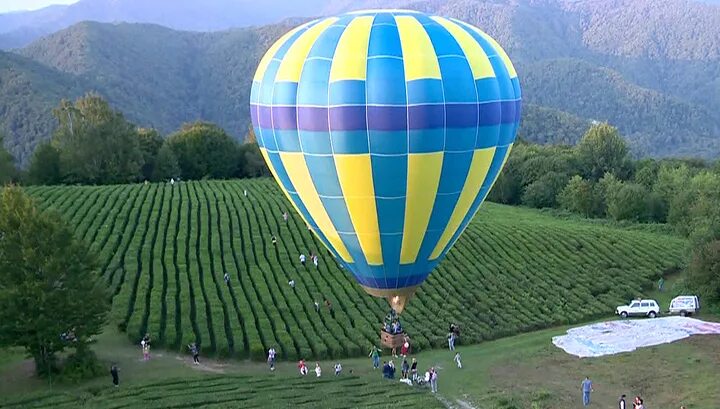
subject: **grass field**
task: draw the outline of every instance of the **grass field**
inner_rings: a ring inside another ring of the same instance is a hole
[[[0,368],[0,408],[152,408],[197,407],[217,408],[258,407],[276,408],[299,407],[317,408],[404,407],[478,409],[560,409],[581,407],[580,380],[588,374],[595,383],[592,408],[613,408],[620,393],[643,396],[648,408],[677,409],[682,404],[691,409],[716,409],[720,396],[720,376],[716,373],[720,360],[720,336],[698,336],[678,342],[609,357],[586,359],[575,358],[554,347],[550,341],[552,336],[564,333],[565,327],[534,332],[460,348],[465,368],[457,369],[452,362],[452,354],[446,350],[431,350],[416,355],[422,371],[431,366],[439,368],[439,396],[432,396],[426,388],[406,386],[395,381],[382,380],[378,371],[372,371],[369,359],[342,359],[345,374],[336,379],[330,372],[335,361],[321,361],[324,372],[320,380],[312,376],[300,378],[293,363],[279,363],[277,372],[270,374],[265,364],[247,361],[202,359],[202,367],[193,366],[188,355],[180,356],[169,351],[157,351],[150,362],[140,360],[140,351],[112,332],[101,335],[95,349],[102,360],[119,362],[121,385],[119,389],[112,388],[109,375],[78,386],[60,385],[49,386],[32,377],[31,362],[19,360]]]
[[[320,251],[320,268],[302,267],[297,260],[299,253],[319,252],[321,245],[294,214],[286,224],[280,215],[292,210],[271,179],[91,187],[41,187],[27,189],[42,206],[58,211],[99,256],[103,277],[114,293],[111,323],[127,333],[133,342],[149,331],[155,344],[176,352],[197,339],[204,354],[261,360],[268,346],[276,346],[284,359],[354,357],[366,354],[370,344],[378,341],[377,328],[387,309],[386,301],[366,295],[348,274],[337,268],[328,252]],[[618,304],[646,290],[661,272],[672,270],[683,261],[684,241],[672,236],[552,217],[535,211],[487,203],[448,256],[417,293],[402,317],[418,351],[444,345],[448,322],[458,322],[463,328],[463,345],[534,330],[583,321],[609,313]],[[334,318],[324,309],[317,313],[312,302],[328,298],[336,308]],[[229,288],[222,280],[226,271],[232,279]],[[287,283],[291,277],[298,283],[294,292]],[[278,246],[271,245],[270,236],[278,236]]]

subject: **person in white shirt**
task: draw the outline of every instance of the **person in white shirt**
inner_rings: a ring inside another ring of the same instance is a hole
[[[272,347],[271,347],[268,352],[268,363],[270,367],[270,370],[273,371],[275,370],[276,350]]]
[[[291,279],[289,282],[290,287],[293,289],[295,289],[295,281]]]
[[[342,367],[340,363],[338,361],[335,366],[335,376],[341,375],[340,374],[342,370]]]
[[[319,363],[316,362],[315,373],[316,373],[316,377],[321,377],[322,370],[321,369]]]
[[[458,368],[462,369],[461,357],[459,352],[455,354],[454,360],[456,363]]]
[[[302,265],[305,265],[306,261],[306,256],[304,254],[300,254],[299,259]]]

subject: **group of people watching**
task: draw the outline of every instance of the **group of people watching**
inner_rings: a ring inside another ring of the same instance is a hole
[[[403,333],[403,329],[399,317],[394,309],[390,309],[392,310],[385,316],[383,330],[387,333],[394,335]]]

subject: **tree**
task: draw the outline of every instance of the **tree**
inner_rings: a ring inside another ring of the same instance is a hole
[[[124,119],[122,113],[113,110],[103,98],[95,94],[89,94],[72,104],[64,99],[53,112],[58,122],[58,127],[54,135],[53,143],[60,153],[62,174],[65,180],[71,183],[126,183],[138,180],[143,159],[135,126]]]
[[[239,147],[239,167],[240,171],[238,175],[240,177],[249,177],[249,178],[265,176],[269,176],[270,172],[257,144],[245,143]]]
[[[154,169],[156,165],[157,157],[160,149],[164,142],[162,137],[157,130],[149,128],[141,128],[137,130],[137,134],[139,143],[139,148],[142,155],[142,163],[141,172],[143,180],[151,180],[154,174]]]
[[[185,125],[179,131],[168,138],[167,142],[172,149],[178,161],[183,179],[221,178],[229,178],[236,175],[240,160],[237,142],[230,137],[224,130],[213,124],[204,122],[197,122]]]
[[[648,191],[641,185],[635,183],[623,182],[618,189],[609,192],[607,196],[607,212],[614,220],[625,220],[644,221],[648,218],[647,201]]]
[[[110,294],[99,281],[98,266],[87,245],[74,238],[71,232],[56,214],[41,212],[20,188],[11,186],[4,189],[0,195],[0,347],[22,347],[34,358],[38,375],[48,374],[56,368],[56,354],[68,347],[85,352],[88,337],[100,333],[110,306]],[[63,339],[62,334],[73,334]]]
[[[591,180],[597,181],[609,171],[624,180],[631,174],[631,163],[629,159],[629,150],[626,143],[619,133],[617,129],[606,123],[602,123],[593,126],[587,131],[577,146],[577,152],[580,162],[580,166],[584,176]]]
[[[551,172],[546,174],[536,181],[527,186],[522,196],[522,203],[527,206],[537,208],[548,208],[555,207],[557,203],[557,196],[567,183],[568,179],[567,175],[555,172]]]
[[[580,214],[586,217],[590,217],[599,213],[598,206],[598,202],[595,191],[595,187],[592,182],[584,179],[580,176],[576,174],[568,183],[559,194],[557,200],[559,205],[563,208],[569,211]]]
[[[153,172],[152,179],[150,180],[157,181],[166,180],[172,178],[176,178],[181,174],[177,159],[171,147],[166,142],[159,150]]]
[[[709,242],[697,245],[693,251],[691,262],[688,271],[688,278],[690,285],[697,289],[700,294],[707,302],[714,303],[720,302],[720,240],[714,240]]]
[[[30,163],[28,172],[28,176],[30,183],[44,185],[51,185],[60,183],[62,179],[60,159],[60,152],[53,146],[49,143],[42,143],[36,148]]]
[[[0,186],[11,182],[17,178],[17,171],[14,164],[14,159],[10,153],[5,149],[4,144],[4,135],[0,132]]]

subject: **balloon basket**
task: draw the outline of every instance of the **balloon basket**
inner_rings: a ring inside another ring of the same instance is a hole
[[[381,330],[380,335],[381,339],[381,343],[383,347],[391,349],[396,348],[400,348],[404,345],[406,335],[405,332],[394,334],[389,333],[384,330]]]

